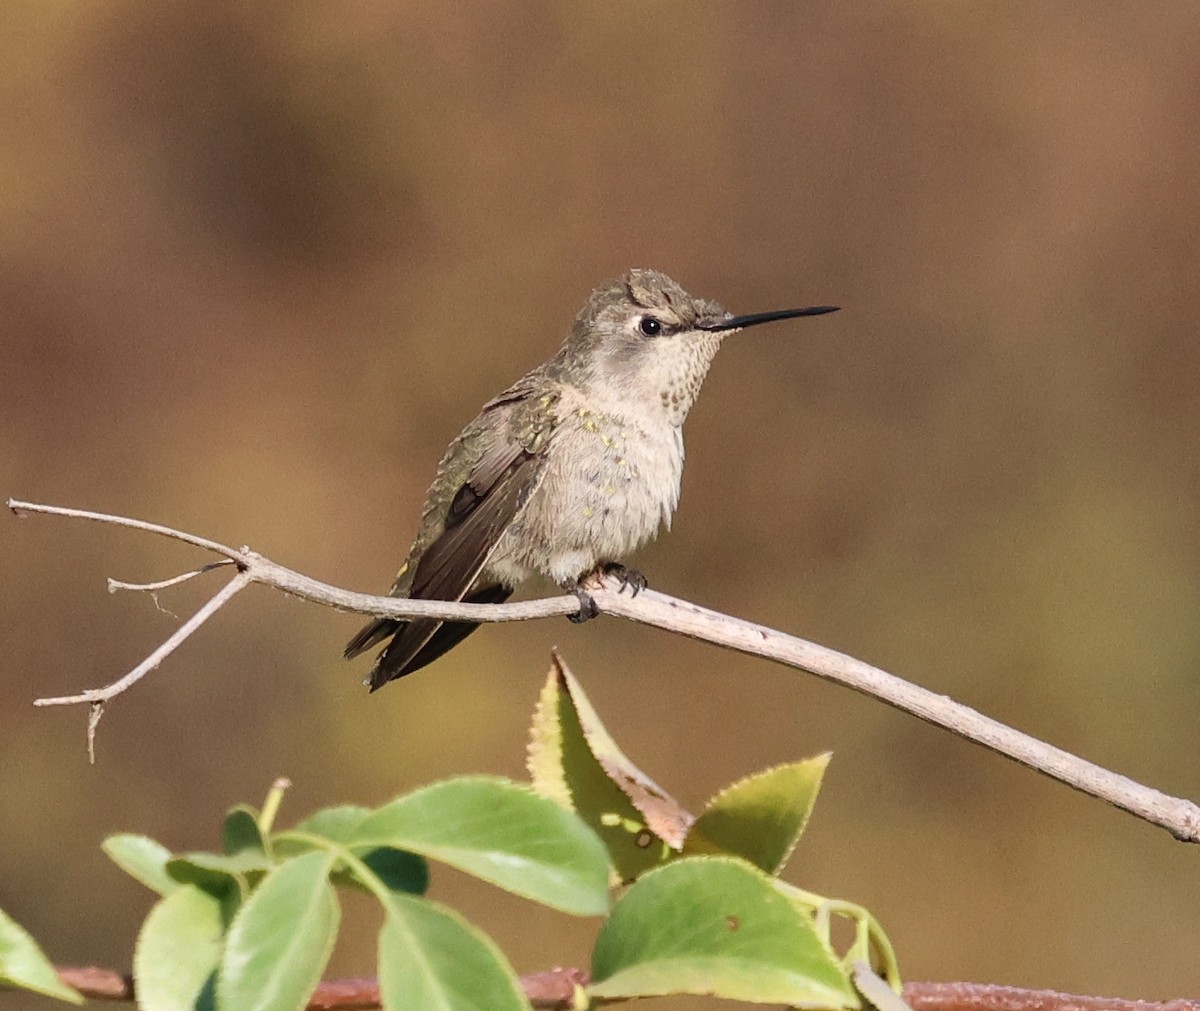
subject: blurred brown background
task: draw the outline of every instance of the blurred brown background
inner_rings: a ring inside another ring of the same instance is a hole
[[[637,558],[657,588],[795,632],[869,660],[1164,790],[1200,797],[1200,345],[1196,340],[1200,230],[1200,14],[1194,4],[694,4],[86,3],[10,4],[0,47],[0,494],[137,515],[240,544],[336,584],[382,591],[406,550],[440,451],[484,400],[553,351],[592,285],[633,265],[656,267],[738,311],[834,301],[842,314],[749,332],[726,345],[688,426],[689,465],[674,531]],[[86,766],[83,710],[33,710],[31,699],[105,683],[132,667],[177,624],[143,595],[108,596],[103,578],[156,579],[189,568],[203,556],[155,538],[55,519],[0,520],[4,657],[0,688],[0,906],[26,924],[59,962],[125,966],[149,895],[106,863],[97,845],[112,830],[144,831],[178,848],[211,847],[225,806],[260,799],[276,774],[294,778],[284,820],[330,802],[375,803],[436,778],[476,771],[521,776],[525,725],[556,643],[631,756],[688,805],[765,764],[834,749],[826,790],[790,872],[793,881],[868,905],[891,931],[909,978],[978,980],[1155,998],[1200,992],[1200,854],[1156,830],[867,699],[766,664],[604,618],[579,629],[562,620],[486,629],[434,667],[369,698],[339,651],[360,620],[251,589],[104,717],[96,768]],[[585,960],[594,922],[570,921],[437,869],[434,892],[495,933],[519,971]],[[366,903],[350,903],[333,972],[370,973],[375,922]],[[184,616],[217,587],[218,576],[161,595],[164,606]]]

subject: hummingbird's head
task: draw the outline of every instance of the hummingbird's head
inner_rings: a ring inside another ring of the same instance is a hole
[[[599,393],[604,392],[641,402],[660,403],[673,423],[682,425],[723,338],[729,333],[770,320],[835,311],[833,307],[811,307],[735,317],[716,302],[692,296],[666,274],[648,269],[633,269],[625,276],[595,288],[579,314],[559,355],[575,380]]]

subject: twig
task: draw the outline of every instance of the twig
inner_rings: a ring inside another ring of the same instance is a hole
[[[131,518],[78,509],[25,502],[9,498],[6,504],[15,515],[46,514],[116,525],[161,535],[203,548],[228,558],[254,582],[273,587],[296,597],[344,611],[388,617],[423,617],[480,622],[518,621],[575,613],[580,609],[578,599],[572,595],[496,605],[405,599],[364,594],[327,584],[280,565],[245,547],[236,548],[165,526]]]
[[[106,583],[110,594],[122,590],[148,593],[156,607],[161,612],[179,621],[178,615],[161,604],[157,591],[176,586],[214,569],[236,564],[233,560],[227,558],[216,562],[209,563],[191,571],[163,580],[146,583],[133,583],[109,578]]]
[[[1159,1002],[1069,994],[1050,990],[1039,990],[989,984],[958,982],[923,982],[904,984],[904,998],[915,1011],[1200,1011],[1200,1001],[1180,999]]]
[[[559,968],[524,975],[520,978],[521,986],[535,1009],[570,1009],[576,1007],[577,988],[587,985],[588,975],[581,970],[574,968]],[[307,1005],[307,1011],[372,1011],[382,1007],[378,982],[372,978],[339,979],[320,982]],[[113,970],[95,967],[55,967],[60,979],[90,999],[124,1002],[134,1002],[136,985],[133,977]]]
[[[1157,1002],[1089,996],[976,983],[907,982],[903,989],[903,999],[916,1011],[1200,1011],[1200,1001],[1180,1000]],[[587,985],[588,975],[579,969],[565,967],[521,976],[521,984],[534,1007],[542,1009],[567,1009],[575,1006],[576,987]],[[377,981],[369,978],[322,981],[307,1006],[308,1011],[370,1011],[381,1006]],[[90,967],[57,967],[60,978],[88,998],[127,1002],[134,1001],[135,984],[132,977],[112,970]]]
[[[238,592],[255,580],[248,572],[240,572],[219,591],[161,645],[136,667],[123,677],[103,688],[86,690],[76,695],[36,699],[34,704],[40,706],[78,704],[85,703],[102,706],[107,701],[126,690],[156,667],[223,605]]]
[[[964,706],[846,655],[787,634],[646,589],[635,597],[621,593],[615,580],[609,580],[593,592],[597,606],[603,612],[752,655],[759,656],[851,688],[946,729],[1167,830],[1181,841],[1200,842],[1200,807],[1190,801],[1162,793],[1022,733]],[[64,698],[36,700],[39,705],[76,703],[103,704],[147,673],[242,587],[252,582],[271,586],[300,598],[344,610],[390,617],[422,616],[479,622],[512,621],[574,613],[579,607],[574,595],[503,604],[467,604],[362,595],[326,584],[286,568],[244,547],[237,549],[156,524],[93,512],[8,500],[8,507],[17,513],[44,513],[115,524],[164,535],[232,558],[240,570],[232,581],[144,662],[113,685]]]
[[[148,532],[161,534],[218,553],[237,561],[238,553],[232,549],[217,542],[171,528],[141,520],[85,510],[42,504],[27,503],[10,498],[6,503],[9,509],[19,518],[23,518],[25,513],[38,513],[90,520],[132,528]]]
[[[76,695],[35,699],[34,706],[64,705],[87,703],[90,707],[87,735],[89,762],[95,763],[95,736],[97,727],[107,701],[126,690],[155,668],[231,598],[253,580],[244,572],[240,572],[143,661],[123,677],[103,688],[86,690]]]
[[[111,578],[107,579],[107,586],[110,593],[115,593],[119,590],[153,593],[155,591],[172,587],[180,584],[214,569],[235,564],[231,558],[206,564],[194,570],[166,579],[154,582],[140,584],[122,581]]]

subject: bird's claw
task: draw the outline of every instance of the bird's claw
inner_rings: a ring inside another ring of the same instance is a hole
[[[579,601],[581,607],[577,613],[566,615],[570,621],[577,624],[581,624],[599,615],[600,611],[598,606],[593,598],[582,586],[577,583],[571,589]]]
[[[618,592],[623,592],[627,587],[631,588],[631,595],[636,597],[638,593],[648,585],[647,579],[640,571],[628,568],[621,563],[609,562],[600,565],[591,573],[582,579],[564,584],[564,588],[575,594],[580,604],[580,610],[575,614],[568,615],[569,620],[577,624],[585,622],[599,615],[600,609],[591,595],[584,587],[585,583],[599,585],[599,580],[606,576],[614,577],[618,582]]]
[[[615,577],[619,583],[618,592],[623,592],[627,587],[631,587],[631,596],[636,597],[640,591],[648,586],[647,578],[641,571],[628,568],[621,563],[611,562],[603,565],[600,570],[603,575]]]

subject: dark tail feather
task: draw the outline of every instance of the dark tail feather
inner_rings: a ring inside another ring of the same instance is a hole
[[[346,648],[347,657],[357,655],[390,635],[392,639],[379,656],[367,679],[372,693],[388,682],[409,674],[427,665],[457,645],[478,627],[478,623],[462,622],[444,622],[434,619],[416,619],[409,621],[378,619],[362,629]],[[500,584],[483,588],[462,598],[464,603],[501,603],[511,595],[512,590]]]
[[[394,634],[404,622],[394,619],[378,618],[373,620],[361,629],[350,641],[344,649],[344,658],[349,659],[356,657],[378,643]]]

